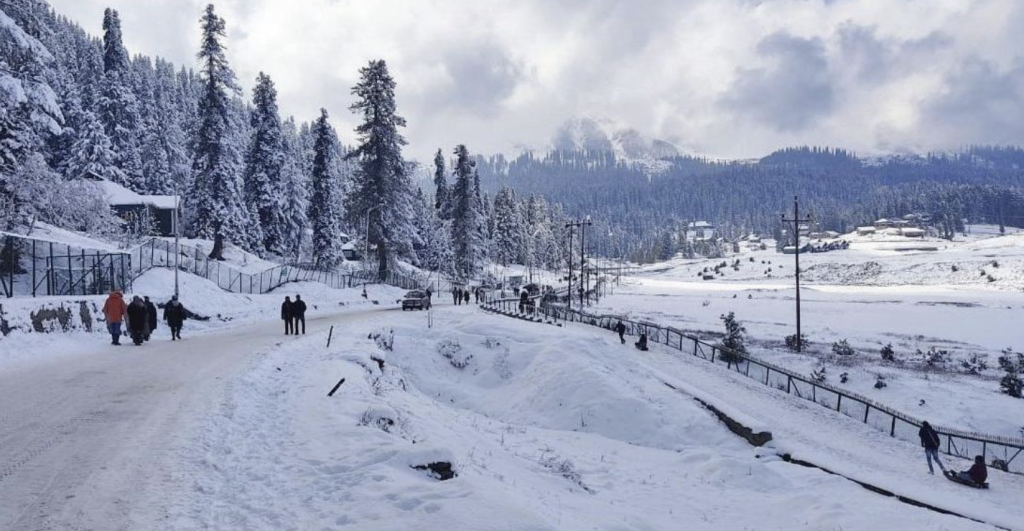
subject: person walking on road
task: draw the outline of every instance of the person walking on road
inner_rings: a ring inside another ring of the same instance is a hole
[[[137,346],[142,345],[149,333],[149,320],[148,311],[142,298],[138,296],[134,296],[131,303],[127,306],[128,326],[129,332],[133,342]]]
[[[307,309],[305,302],[301,300],[301,296],[297,294],[293,303],[294,333],[297,335],[299,334],[300,322],[301,324],[301,334],[305,335],[305,313]]]
[[[294,325],[294,305],[289,296],[286,296],[284,301],[281,306],[281,318],[285,324],[285,335],[290,335],[293,333]]]
[[[453,301],[453,305],[458,305],[461,300],[461,295],[460,291],[458,287],[454,287],[452,291]]]
[[[148,330],[144,340],[148,341],[157,328],[158,320],[158,313],[155,304],[151,302],[149,296],[145,296],[144,301],[147,311],[147,320]]]
[[[939,460],[938,451],[940,440],[938,434],[927,421],[924,421],[919,431],[919,435],[922,446],[925,450],[926,459],[930,474],[934,475],[934,471],[932,461],[936,463],[945,474],[946,470],[944,464]]]
[[[620,319],[614,328],[614,330],[618,335],[622,344],[625,344],[624,334],[627,329]]]
[[[468,305],[470,303],[471,297],[469,290],[467,288],[467,290],[463,292],[463,299],[464,303]]]
[[[187,313],[184,307],[179,301],[177,296],[172,296],[171,300],[164,306],[164,319],[167,323],[170,329],[172,336],[172,340],[181,340],[180,333]]]
[[[119,341],[122,333],[122,324],[127,314],[127,306],[120,291],[115,291],[111,292],[104,304],[103,311],[106,320],[108,332],[110,333],[112,340],[112,345],[120,345]]]

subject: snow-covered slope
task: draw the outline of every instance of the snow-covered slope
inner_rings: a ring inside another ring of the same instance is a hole
[[[554,135],[553,144],[554,149],[573,151],[577,150],[613,152],[619,160],[653,160],[677,156],[679,152],[675,146],[664,140],[646,137],[636,130],[607,119],[596,119],[582,117],[567,120]]]

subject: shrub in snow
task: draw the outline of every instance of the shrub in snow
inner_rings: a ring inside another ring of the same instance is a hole
[[[788,349],[793,351],[797,351],[798,346],[797,337],[796,333],[785,337],[785,344]],[[801,334],[799,344],[803,346],[808,345],[808,339],[806,334]]]
[[[369,338],[374,340],[379,349],[385,351],[392,351],[394,340],[394,333],[393,329],[386,330],[382,328],[376,332],[370,334]]]
[[[922,360],[929,368],[944,368],[950,358],[949,352],[943,349],[939,349],[933,346],[926,352],[922,352],[919,348],[916,353],[918,358]]]
[[[570,460],[561,458],[557,455],[553,455],[548,457],[543,457],[540,462],[542,466],[568,480],[584,490],[593,493],[591,489],[583,483],[581,474],[576,470],[574,465]]]
[[[882,360],[887,362],[891,362],[895,361],[895,352],[891,344],[891,342],[880,349],[880,353]]]
[[[951,268],[952,272],[954,272],[954,273],[959,271],[959,267],[955,265],[952,265]]]
[[[396,433],[404,423],[399,417],[397,413],[388,409],[371,407],[362,414],[359,421],[359,426],[375,427],[387,433]]]
[[[999,266],[999,262],[997,261],[993,261],[992,263],[992,267],[994,268],[998,268]]]
[[[734,312],[730,312],[726,315],[719,316],[725,327],[725,335],[719,344],[722,349],[722,359],[727,362],[734,362],[738,360],[738,355],[743,355],[747,353],[745,345],[745,337],[746,329],[738,321],[735,317]]]
[[[877,389],[882,389],[888,386],[884,375],[878,374],[876,377],[876,381],[873,387]]]
[[[840,383],[844,384],[848,382],[849,378],[849,376],[847,372],[843,372],[840,376]]]
[[[832,344],[832,353],[839,356],[850,356],[855,353],[854,349],[849,345],[846,339],[844,339],[839,341]]]
[[[441,481],[445,481],[457,477],[457,473],[454,469],[453,465],[449,462],[434,462],[424,465],[413,465],[411,468],[424,471],[429,471],[432,477]]]
[[[971,354],[969,358],[963,359],[961,361],[961,367],[967,374],[978,375],[988,369],[987,362],[987,356],[983,354]]]
[[[812,381],[819,383],[825,382],[827,378],[826,369],[824,366],[820,366],[811,373],[811,377]]]
[[[452,366],[458,369],[463,369],[468,366],[474,355],[465,353],[457,340],[451,339],[445,339],[437,344],[437,351],[450,362]]]
[[[987,281],[991,283],[996,281],[996,278],[991,275],[987,275],[986,277]]]
[[[1005,373],[1000,382],[1000,392],[1016,398],[1024,398],[1024,378],[1021,377],[1024,372],[1024,354],[1020,353],[1015,353],[1010,349],[1005,349],[1002,353],[998,360],[1000,367]]]

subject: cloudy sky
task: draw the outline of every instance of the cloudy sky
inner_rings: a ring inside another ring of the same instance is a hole
[[[353,117],[347,109],[358,68],[374,57],[386,59],[398,84],[399,110],[410,122],[407,132],[413,156],[424,157],[437,148],[465,142],[475,152],[511,152],[519,146],[544,147],[564,120],[576,116],[603,118],[676,143],[683,151],[723,157],[755,157],[785,145],[807,144],[843,146],[864,153],[954,148],[971,143],[1024,144],[1024,2],[1015,0],[373,0],[223,0],[215,3],[228,24],[230,60],[247,92],[259,70],[269,73],[278,85],[283,112],[309,121],[321,106],[329,110],[344,141],[352,140]],[[99,35],[104,6],[119,9],[129,50],[192,65],[198,41],[198,18],[207,0],[49,0],[56,9]]]

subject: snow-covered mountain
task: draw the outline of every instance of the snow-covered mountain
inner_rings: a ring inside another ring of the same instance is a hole
[[[555,149],[566,150],[611,151],[620,159],[635,160],[658,159],[676,156],[680,153],[677,148],[668,141],[644,136],[637,130],[607,119],[596,119],[585,117],[578,117],[566,121],[556,132],[552,142]]]

